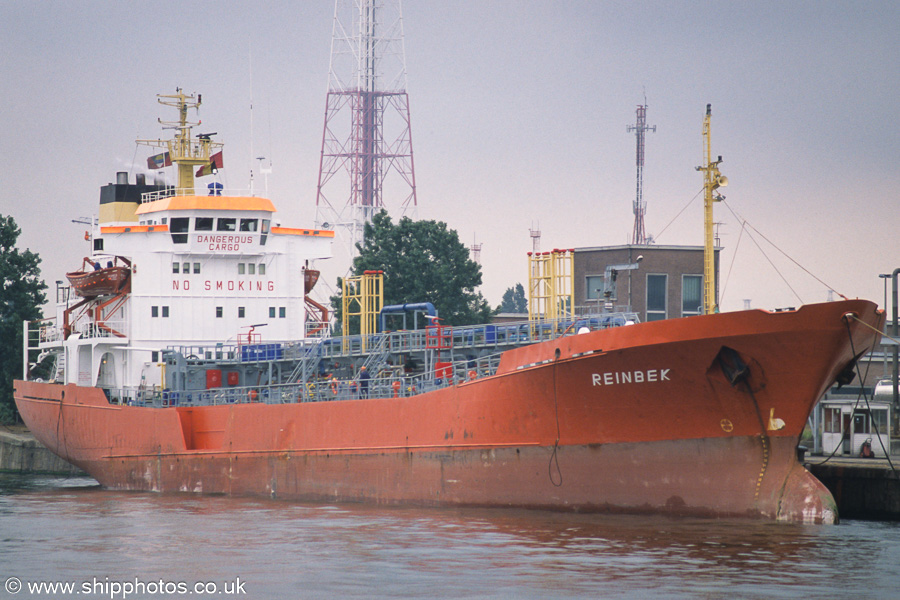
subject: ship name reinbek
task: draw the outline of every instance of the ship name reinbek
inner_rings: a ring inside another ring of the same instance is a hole
[[[601,373],[592,373],[592,386],[606,386],[620,384],[671,381],[669,374],[672,369],[655,369],[611,372]]]

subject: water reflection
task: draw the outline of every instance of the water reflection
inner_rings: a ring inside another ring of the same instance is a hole
[[[899,580],[892,573],[900,558],[900,529],[891,523],[849,522],[833,527],[746,521],[724,521],[657,517],[566,514],[516,510],[391,508],[356,505],[308,505],[254,498],[109,492],[99,489],[90,479],[0,478],[0,552],[6,569],[24,579],[114,577],[199,581],[245,580],[249,597],[350,598],[386,597],[459,598],[574,598],[619,597],[702,598],[815,597],[863,590],[871,594],[892,595]]]

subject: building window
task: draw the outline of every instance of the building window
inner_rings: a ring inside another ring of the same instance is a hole
[[[667,274],[647,274],[646,321],[652,321],[663,320],[667,318],[666,304],[667,304]]]
[[[279,318],[285,318],[286,316],[286,308],[284,307],[279,307]]]
[[[245,274],[245,264],[243,263],[238,263],[238,274],[241,275]]]
[[[274,307],[269,307],[269,317],[271,318],[275,318],[276,314],[276,308]]]
[[[700,275],[682,275],[682,316],[687,316],[698,315],[702,313],[702,285],[703,277]]]
[[[212,231],[213,227],[213,221],[215,220],[211,217],[195,217],[195,231]]]
[[[200,264],[199,262],[195,262],[194,264],[193,262],[193,273],[198,275],[201,271]]]
[[[603,298],[604,284],[604,277],[601,275],[598,276],[588,276],[585,278],[586,290],[585,298],[588,300],[597,300]]]
[[[220,307],[216,307],[216,318],[222,318],[223,316],[223,307],[219,306]]]
[[[823,433],[841,433],[841,408],[824,408],[824,416]]]
[[[179,273],[179,263],[175,262],[172,264],[173,270],[172,272],[175,274]]]
[[[261,275],[265,275],[266,273],[266,264],[262,263],[258,265],[258,274]]]
[[[242,307],[238,307],[238,318],[244,318],[245,316],[245,307],[241,306]]]
[[[871,415],[873,428],[872,432],[881,435],[888,435],[888,409],[871,409]]]
[[[152,306],[151,309],[151,317],[156,319],[159,315],[159,311],[158,306]]]
[[[162,309],[162,317],[164,318],[168,318],[169,316],[169,307],[167,306],[163,306]]]

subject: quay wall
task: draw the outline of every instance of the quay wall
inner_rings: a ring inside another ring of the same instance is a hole
[[[894,468],[900,468],[900,456],[892,456],[893,468],[887,460],[845,459],[824,463],[808,463],[808,468],[831,492],[835,499],[841,519],[855,519],[900,521],[900,473]]]
[[[68,475],[83,475],[82,471],[54,454],[40,443],[27,431],[20,432],[0,430],[0,472],[57,474]]]

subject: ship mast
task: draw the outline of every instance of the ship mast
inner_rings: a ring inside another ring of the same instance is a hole
[[[716,190],[727,185],[728,179],[719,172],[718,166],[722,161],[721,154],[716,161],[712,161],[710,128],[711,110],[711,104],[707,104],[703,126],[704,150],[704,165],[695,168],[704,172],[704,224],[705,228],[704,243],[704,314],[710,314],[719,312],[717,304],[714,243],[713,203],[725,199]]]
[[[195,140],[191,136],[192,127],[199,125],[200,121],[190,123],[187,119],[189,109],[198,110],[202,100],[201,95],[185,95],[179,87],[174,95],[157,95],[159,103],[179,109],[179,121],[165,121],[158,119],[165,129],[176,129],[174,140],[137,140],[137,144],[166,149],[172,162],[176,164],[178,170],[177,195],[194,195],[194,167],[210,164],[211,151],[222,147],[223,143],[211,141],[210,137],[216,134],[200,134]]]

